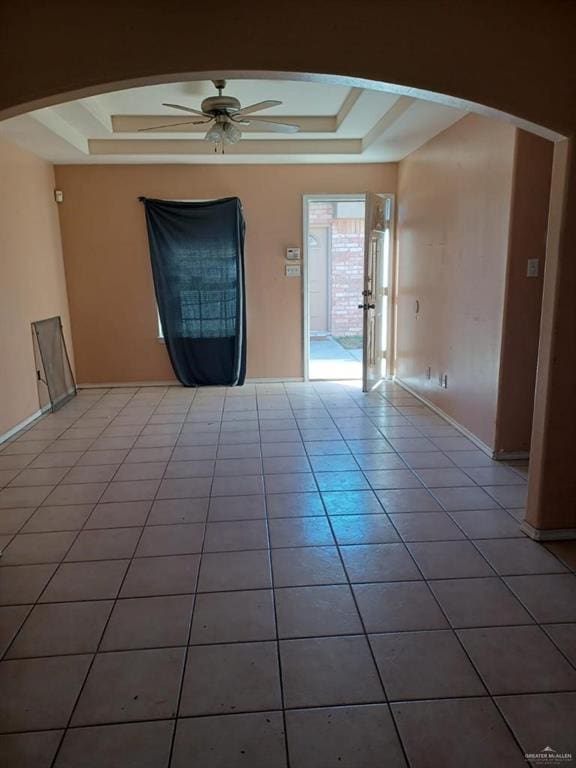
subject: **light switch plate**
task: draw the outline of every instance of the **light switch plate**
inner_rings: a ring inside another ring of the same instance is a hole
[[[286,277],[301,277],[301,266],[299,265],[286,264],[285,271]]]
[[[527,277],[531,278],[538,277],[539,273],[539,259],[535,258],[527,259]]]

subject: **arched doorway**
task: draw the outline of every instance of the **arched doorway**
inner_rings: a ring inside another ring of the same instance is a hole
[[[447,94],[443,100],[464,99],[474,109],[498,110],[527,127],[544,126],[544,131],[572,138],[576,131],[576,115],[573,109],[575,8],[562,3],[447,3],[442,6],[418,2],[363,4],[352,9],[345,2],[298,5],[285,13],[257,0],[243,4],[241,11],[233,3],[220,5],[217,24],[211,8],[177,2],[161,9],[155,3],[144,3],[136,12],[129,0],[113,3],[105,14],[102,3],[84,7],[80,24],[69,21],[78,16],[78,9],[67,0],[45,5],[32,3],[33,17],[19,5],[5,11],[0,64],[9,75],[0,86],[0,117],[8,117],[64,100],[117,88],[182,79],[189,76],[203,77],[230,72],[293,72],[306,79],[308,72],[335,73],[333,79],[359,78],[370,87],[391,87],[385,83],[403,83],[398,92]],[[576,525],[576,481],[571,465],[573,426],[571,398],[576,385],[576,370],[572,359],[576,336],[576,320],[572,300],[576,278],[576,263],[572,256],[576,242],[576,160],[567,140],[557,144],[553,185],[537,391],[528,513],[531,533],[536,536],[571,536]]]

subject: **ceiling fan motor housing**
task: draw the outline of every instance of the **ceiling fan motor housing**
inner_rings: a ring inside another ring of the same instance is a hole
[[[220,96],[208,97],[202,101],[201,108],[202,112],[209,114],[212,113],[218,114],[235,113],[239,111],[241,107],[239,100],[230,96]]]

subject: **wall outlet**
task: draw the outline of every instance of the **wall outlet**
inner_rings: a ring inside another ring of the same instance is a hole
[[[527,278],[535,278],[539,276],[539,259],[535,258],[527,259]]]

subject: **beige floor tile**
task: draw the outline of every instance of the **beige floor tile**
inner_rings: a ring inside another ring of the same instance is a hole
[[[409,552],[404,544],[396,543],[378,544],[342,546],[340,550],[348,577],[352,583],[390,581],[403,581],[418,580],[422,578]]]
[[[272,550],[272,564],[274,579],[275,587],[333,584],[343,583],[347,581],[336,547],[304,547]]]
[[[154,648],[187,645],[193,604],[193,595],[182,596],[148,597],[117,600],[110,618],[101,645],[101,651]]]
[[[55,768],[96,768],[104,766],[129,766],[131,762],[141,768],[168,768],[174,721],[165,721],[119,724],[68,729],[55,764]]]
[[[291,765],[295,768],[332,768],[338,765],[361,766],[365,768],[381,768],[384,754],[387,768],[405,768],[406,764],[403,753],[388,707],[382,704],[291,710],[286,713],[288,743]]]
[[[461,696],[479,696],[486,695],[486,690],[474,669],[455,634],[451,631],[434,631],[406,632],[370,635],[370,641],[386,692],[389,700],[431,699],[436,698],[453,698]]]
[[[354,585],[353,589],[364,624],[367,632],[371,633],[448,628],[447,621],[427,586],[422,582],[391,582],[387,583]]]
[[[32,659],[10,660],[0,662],[0,686],[2,693],[0,700],[0,731],[4,733],[14,731],[32,731],[66,727],[77,697],[86,676],[92,658],[91,654]]]
[[[132,597],[179,594],[187,594],[195,591],[200,559],[198,554],[142,558],[132,560],[120,593],[120,597]]]
[[[57,604],[37,605],[32,610],[7,654],[7,658],[63,655],[67,654],[92,653],[96,651],[113,604],[112,601],[99,600]]]
[[[253,642],[217,645],[191,646],[189,650],[179,713],[181,717],[212,714],[238,713],[281,709],[282,703],[277,646],[272,642]]]
[[[277,589],[275,593],[278,634],[280,638],[291,638],[353,634],[363,634],[363,629],[350,588],[345,585],[298,587]]]
[[[64,730],[53,730],[51,731],[27,732],[23,733],[7,734],[0,736],[0,752],[7,765],[17,768],[51,768],[52,762],[60,743]]]
[[[384,693],[366,639],[352,636],[294,640],[281,640],[280,647],[284,700],[287,708],[380,702],[384,700]]]
[[[458,634],[466,650],[486,684],[491,694],[496,695],[515,693],[529,693],[551,691],[576,690],[576,672],[541,629],[535,626],[517,626],[459,630]]]
[[[73,726],[103,723],[164,719],[174,717],[176,713],[179,689],[184,663],[184,648],[110,652],[97,654],[75,709],[71,722]]]
[[[432,765],[444,768],[484,768],[488,766],[505,766],[509,768],[525,768],[527,762],[492,701],[488,698],[466,698],[459,699],[395,703],[390,706],[412,768],[427,768]],[[490,738],[485,737],[489,732]]]
[[[219,765],[229,768],[241,768],[243,763],[251,768],[286,768],[285,741],[282,713],[277,712],[256,713],[180,719],[177,724],[171,768],[188,768],[192,765],[204,766]]]
[[[270,588],[272,586],[269,554],[267,550],[255,550],[251,551],[236,551],[217,553],[203,553],[198,584],[198,592],[211,592]]]
[[[222,592],[197,595],[194,611],[190,642],[196,644],[257,641],[275,639],[276,633],[272,590],[254,590],[250,591]]]

